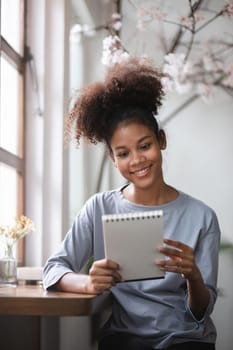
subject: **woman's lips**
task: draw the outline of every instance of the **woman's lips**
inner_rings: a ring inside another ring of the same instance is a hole
[[[131,174],[136,175],[138,177],[142,177],[146,175],[147,175],[150,170],[150,166],[148,166],[141,169],[137,170],[131,172]]]

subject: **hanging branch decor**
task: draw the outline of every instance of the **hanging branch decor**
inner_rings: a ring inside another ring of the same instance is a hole
[[[199,97],[206,102],[211,102],[215,92],[216,88],[220,88],[233,97],[233,33],[224,33],[224,37],[215,35],[200,40],[200,33],[214,22],[220,19],[227,21],[232,21],[233,17],[233,0],[223,1],[217,2],[217,9],[213,8],[213,3],[208,0],[187,0],[188,12],[186,16],[182,15],[174,19],[169,18],[169,14],[165,12],[165,3],[169,3],[172,7],[171,1],[162,1],[145,2],[132,0],[128,0],[136,20],[136,29],[140,32],[152,31],[156,29],[151,25],[156,24],[162,29],[167,25],[174,27],[175,35],[168,37],[163,33],[159,33],[155,32],[155,36],[160,42],[160,46],[163,53],[162,71],[164,72],[165,76],[162,80],[165,92],[174,92],[181,94],[192,93],[184,103],[184,107]],[[107,66],[111,65],[126,59],[132,54],[120,38],[120,31],[124,29],[124,17],[119,13],[114,13],[110,19],[104,25],[100,25],[95,28],[90,28],[85,25],[79,28],[79,34],[86,36],[94,35],[99,30],[106,30],[108,34],[103,41],[103,46],[102,63]],[[117,10],[121,9],[119,0],[117,4]],[[147,52],[141,52],[142,57],[147,56]],[[144,35],[145,42],[148,35]],[[183,108],[180,106],[177,111],[179,111]]]

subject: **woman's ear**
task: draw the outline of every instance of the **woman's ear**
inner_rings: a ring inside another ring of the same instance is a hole
[[[159,130],[159,141],[160,149],[162,150],[166,149],[167,144],[166,137],[164,130],[160,129],[162,130]]]
[[[109,153],[109,155],[112,161],[114,166],[117,167],[114,156],[112,150],[110,150]]]

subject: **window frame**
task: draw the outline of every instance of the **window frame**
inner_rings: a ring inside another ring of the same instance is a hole
[[[19,83],[19,111],[18,109],[19,127],[18,133],[19,139],[19,143],[18,156],[1,147],[0,148],[0,163],[7,165],[16,170],[18,177],[17,209],[17,215],[21,215],[24,213],[25,203],[25,157],[24,159],[25,151],[25,139],[24,135],[25,115],[25,92],[26,70],[26,18],[27,0],[20,0],[20,21],[22,30],[20,34],[20,46],[22,55],[15,51],[14,49],[1,34],[1,27],[0,30],[0,55],[6,59],[11,66],[17,70],[20,76]],[[23,240],[19,240],[17,247],[17,258],[19,266],[24,264],[24,245]],[[2,1],[0,0],[0,8],[1,10]]]

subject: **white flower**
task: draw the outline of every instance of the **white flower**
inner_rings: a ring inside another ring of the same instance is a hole
[[[174,90],[181,94],[185,93],[190,91],[193,85],[190,76],[193,70],[192,64],[189,62],[185,62],[185,54],[172,54],[172,53],[165,56],[165,63],[163,68],[163,72],[166,77],[162,79],[162,83],[166,91],[170,91]]]
[[[109,66],[119,63],[129,58],[129,54],[121,48],[121,42],[118,36],[114,35],[116,36],[110,36],[106,37],[103,41],[103,49],[102,58],[101,60],[104,65]]]
[[[112,28],[117,31],[119,31],[121,28],[122,27],[121,16],[119,13],[115,13],[113,14],[112,15]]]
[[[112,24],[112,28],[117,31],[119,31],[120,30],[122,26],[122,22],[121,21],[117,21]]]
[[[167,92],[175,90],[174,89],[174,82],[168,77],[162,77],[161,79],[161,83],[163,87],[164,92],[167,93]]]
[[[180,94],[184,94],[190,92],[192,88],[193,85],[191,81],[181,82],[177,80],[177,81],[174,82],[174,87],[176,91]]]
[[[216,59],[215,59],[208,54],[207,54],[203,56],[202,59],[205,70],[209,72],[215,72],[223,69],[223,65],[221,61]]]
[[[171,77],[175,77],[179,76],[180,73],[184,67],[185,55],[183,54],[176,54],[170,53],[164,57],[165,62],[163,70],[163,72],[171,76]]]
[[[179,20],[181,24],[185,26],[191,30],[193,29],[194,24],[195,24],[200,21],[204,20],[204,17],[200,14],[196,12],[197,13],[194,13],[193,17],[182,16],[178,18],[178,22]]]
[[[109,50],[111,51],[115,49],[118,49],[120,45],[120,39],[119,37],[115,35],[116,36],[110,36],[112,35],[105,37],[103,40],[103,49],[105,50]]]
[[[204,102],[209,103],[212,101],[214,93],[213,88],[213,86],[209,84],[199,83],[196,87],[197,92],[200,97]]]

